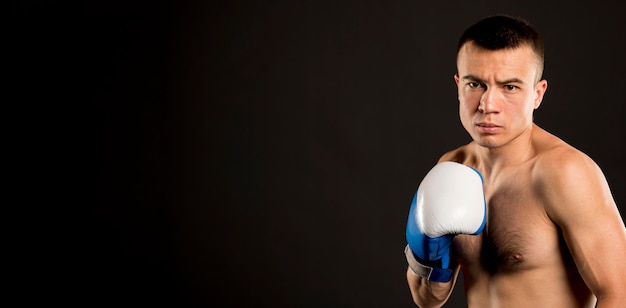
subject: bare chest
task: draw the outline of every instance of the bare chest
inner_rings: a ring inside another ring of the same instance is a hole
[[[487,203],[487,222],[484,230],[479,236],[460,235],[455,239],[454,248],[455,257],[469,268],[490,273],[509,272],[540,267],[556,261],[555,252],[559,252],[561,244],[558,230],[548,217],[539,198],[534,192],[530,175],[523,173],[501,175],[497,181],[487,181],[485,187]]]

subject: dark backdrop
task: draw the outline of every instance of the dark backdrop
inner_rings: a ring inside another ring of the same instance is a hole
[[[36,129],[22,127],[46,152],[37,181],[47,183],[46,197],[72,206],[46,207],[37,218],[47,229],[32,235],[29,245],[49,260],[38,266],[45,279],[35,283],[48,289],[51,299],[88,306],[131,305],[208,306],[224,300],[230,306],[279,307],[412,307],[405,279],[404,230],[410,199],[420,180],[443,152],[470,141],[458,120],[454,77],[456,40],[464,28],[481,18],[498,13],[522,16],[537,26],[546,40],[546,72],[549,88],[535,121],[592,157],[604,171],[623,216],[626,211],[625,121],[626,47],[624,5],[611,0],[580,4],[563,1],[453,1],[233,1],[209,4],[202,1],[111,1],[63,2],[31,1],[15,6],[18,51],[25,61],[19,62],[13,85],[22,92],[21,102],[38,101],[29,121],[46,124]],[[464,306],[460,284],[447,307]],[[70,181],[59,181],[57,174],[70,175]]]

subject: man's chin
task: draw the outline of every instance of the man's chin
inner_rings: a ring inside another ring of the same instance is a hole
[[[501,146],[502,142],[498,140],[495,136],[479,136],[473,138],[474,142],[478,144],[479,146],[487,148],[497,148]]]

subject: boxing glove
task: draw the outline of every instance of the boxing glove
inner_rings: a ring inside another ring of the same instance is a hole
[[[418,187],[411,204],[406,230],[406,236],[408,244],[405,249],[405,254],[410,268],[418,275],[431,281],[440,282],[447,282],[451,280],[453,272],[449,267],[450,261],[450,246],[455,235],[462,234],[478,235],[483,229],[486,222],[486,203],[484,193],[482,175],[475,169],[456,162],[441,162],[434,166],[427,174]]]

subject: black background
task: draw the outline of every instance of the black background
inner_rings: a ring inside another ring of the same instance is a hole
[[[535,119],[538,124],[591,156],[604,171],[623,216],[626,210],[625,121],[626,47],[624,5],[609,1],[576,4],[566,1],[439,1],[230,1],[226,3],[179,1],[104,1],[72,2],[26,1],[12,7],[16,72],[8,86],[20,93],[17,105],[23,112],[15,129],[25,136],[14,140],[18,149],[32,148],[18,155],[29,162],[13,183],[42,184],[22,196],[25,204],[39,196],[48,200],[32,218],[19,230],[29,238],[18,245],[33,252],[24,256],[34,273],[22,277],[16,285],[44,288],[23,298],[90,306],[210,306],[223,301],[229,306],[280,307],[412,307],[405,276],[404,231],[410,198],[420,180],[443,152],[470,141],[459,122],[454,81],[456,42],[463,29],[479,19],[499,12],[524,17],[537,27],[546,39],[546,78],[550,85]],[[462,284],[445,307],[463,306]]]

